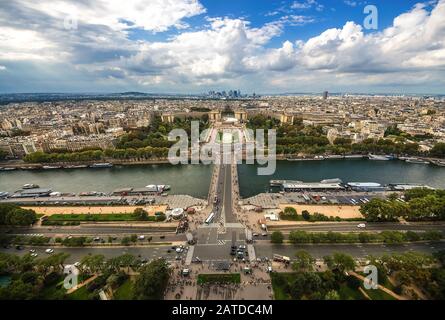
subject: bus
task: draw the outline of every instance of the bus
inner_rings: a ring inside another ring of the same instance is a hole
[[[205,221],[205,225],[206,223],[207,225],[211,223],[212,223],[213,220],[215,216],[215,214],[213,211]]]

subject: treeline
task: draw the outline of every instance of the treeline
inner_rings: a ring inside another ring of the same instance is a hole
[[[115,291],[126,282],[130,281],[131,288],[128,299],[143,300],[158,300],[163,299],[163,294],[168,283],[170,272],[168,265],[164,259],[157,259],[148,264],[140,259],[128,254],[108,259],[101,255],[89,255],[84,257],[78,266],[79,274],[79,283],[96,275],[99,276],[87,284],[83,294],[73,293],[69,295],[63,285],[65,276],[64,267],[69,256],[65,253],[59,253],[43,258],[36,258],[28,254],[21,257],[13,254],[0,253],[0,275],[11,277],[11,282],[0,288],[0,300],[70,300],[74,299],[85,300],[99,300],[99,291]],[[138,273],[134,281],[130,280],[130,273]]]
[[[162,122],[161,117],[157,116],[155,117],[149,127],[131,131],[131,132],[122,136],[117,145],[117,149],[125,149],[132,148],[134,149],[148,147],[169,148],[176,142],[168,141],[167,137],[170,131],[177,129],[185,130],[190,138],[191,130],[191,121],[199,121],[199,128],[201,132],[209,127],[208,116],[207,114],[199,118],[187,118],[183,119],[179,118],[175,118],[173,123]]]
[[[289,235],[289,241],[294,244],[309,243],[317,244],[318,243],[385,243],[392,244],[408,242],[425,241],[438,241],[442,239],[443,235],[442,233],[437,231],[419,232],[415,232],[409,231],[405,233],[396,231],[385,231],[378,233],[368,233],[364,232],[358,233],[339,233],[335,232],[319,233],[310,233],[303,231],[292,231]]]
[[[405,192],[405,202],[399,201],[396,195],[390,196],[388,200],[380,199],[373,199],[369,202],[361,206],[360,211],[366,219],[368,221],[378,222],[379,221],[395,221],[401,218],[410,221],[424,221],[445,220],[445,190],[435,190],[422,188],[420,189],[414,189]]]
[[[97,161],[109,159],[123,160],[127,159],[146,160],[156,158],[166,158],[168,155],[168,148],[160,147],[146,147],[138,149],[107,149],[104,151],[101,150],[65,153],[51,153],[37,152],[26,155],[23,160],[29,163],[63,163],[68,162],[72,163],[79,162]]]
[[[351,139],[338,138],[331,145],[321,126],[304,126],[301,119],[296,118],[293,124],[285,124],[281,125],[279,120],[269,116],[261,115],[257,115],[249,119],[248,128],[253,129],[263,129],[267,132],[268,128],[277,130],[277,154],[282,155],[293,155],[301,153],[311,155],[336,154],[367,154],[371,153],[382,154],[390,154],[420,156],[428,156],[441,158],[445,158],[445,143],[438,143],[433,147],[429,153],[421,152],[420,147],[418,143],[407,142],[405,138],[401,136],[397,139],[392,140],[388,139],[367,139],[359,143],[352,143]],[[386,134],[398,133],[393,129],[389,129]]]
[[[17,205],[11,204],[0,204],[0,225],[17,225],[19,226],[30,225],[36,222],[37,218],[35,211],[28,209],[23,209]]]

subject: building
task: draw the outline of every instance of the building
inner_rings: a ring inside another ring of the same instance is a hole
[[[161,121],[167,123],[172,123],[174,122],[174,118],[175,118],[173,114],[171,113],[163,113],[161,116]]]
[[[293,124],[295,119],[295,116],[287,113],[280,115],[280,120],[281,124]]]
[[[323,99],[326,100],[328,99],[328,95],[329,95],[328,91],[324,91],[323,94]]]
[[[221,112],[216,110],[213,110],[208,113],[209,117],[209,121],[212,122],[220,122],[222,118]]]
[[[234,112],[235,116],[235,117],[240,123],[245,122],[246,122],[248,118],[247,117],[247,112],[243,110],[238,110]]]

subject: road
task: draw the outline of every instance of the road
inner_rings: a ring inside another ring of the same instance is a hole
[[[358,229],[357,225],[362,222],[335,222],[333,223],[319,223],[298,225],[288,228],[279,228],[283,233],[287,233],[293,230],[301,230],[311,232],[325,232],[329,231],[338,232],[372,231],[376,232],[381,231],[427,231],[436,230],[445,232],[445,223],[440,222],[428,223],[411,223],[407,224],[401,223],[384,222],[378,223],[366,223],[366,229]]]
[[[445,250],[445,242],[425,243],[417,243],[393,245],[371,244],[328,244],[306,245],[274,245],[269,243],[261,242],[256,244],[255,248],[257,257],[267,257],[272,260],[274,254],[280,254],[293,258],[297,250],[306,250],[315,258],[320,259],[335,252],[344,252],[356,258],[364,258],[369,255],[380,256],[384,254],[399,253],[410,251],[420,252],[428,254],[441,250]],[[170,261],[174,261],[177,255],[169,246],[152,246],[148,247],[111,247],[92,248],[88,247],[82,248],[54,248],[55,253],[62,252],[70,254],[67,262],[72,263],[79,261],[85,256],[89,254],[102,254],[107,258],[119,256],[126,253],[138,256],[142,259],[153,259],[162,257]],[[195,247],[195,251],[199,249],[194,255],[204,261],[229,260],[233,258],[230,254],[230,243],[223,245],[203,245]],[[26,250],[19,251],[15,249],[1,249],[0,252],[7,252],[22,255],[26,254],[31,247],[27,247]],[[41,258],[48,255],[43,252],[47,247],[34,247]],[[185,258],[185,252],[180,257]],[[166,251],[170,249],[170,254]]]

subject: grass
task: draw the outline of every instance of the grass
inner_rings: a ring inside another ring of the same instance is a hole
[[[114,292],[113,297],[114,295],[114,300],[132,300],[134,294],[133,293],[133,282],[130,280],[132,279],[128,279]]]
[[[350,287],[347,284],[343,283],[345,284],[341,284],[338,291],[341,300],[364,300],[366,299],[363,295],[359,290],[355,290]]]
[[[69,300],[90,300],[91,298],[90,294],[87,290],[87,286],[84,286],[80,288],[67,296]]]
[[[238,284],[241,282],[241,278],[239,273],[231,273],[229,274],[199,274],[198,277],[198,281],[197,281],[199,285],[206,284],[225,283],[229,283]]]
[[[72,221],[76,222],[85,221],[137,221],[137,218],[131,214],[55,214],[48,217],[48,221],[54,222],[57,221]],[[157,217],[153,216],[149,216],[146,221],[155,221]]]

